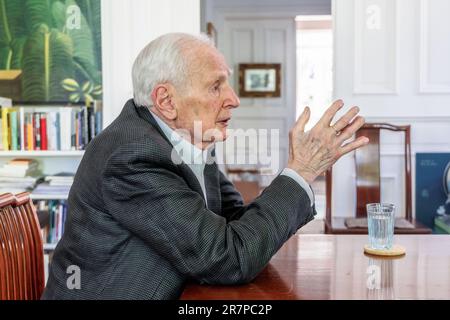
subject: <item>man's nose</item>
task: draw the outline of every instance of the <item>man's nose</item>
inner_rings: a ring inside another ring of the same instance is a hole
[[[239,107],[240,103],[240,99],[239,98],[236,94],[232,87],[230,85],[229,90],[229,94],[228,92],[229,98],[228,96],[225,102],[225,106],[229,108],[235,108]]]

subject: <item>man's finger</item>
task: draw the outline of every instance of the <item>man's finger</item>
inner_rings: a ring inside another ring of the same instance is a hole
[[[353,141],[348,143],[342,147],[340,148],[340,152],[341,156],[346,154],[350,152],[368,144],[369,140],[367,137],[362,136],[357,139]]]
[[[365,124],[365,120],[363,117],[359,116],[353,120],[351,124],[346,127],[337,138],[336,142],[339,146],[340,145],[346,140],[350,138]]]
[[[310,118],[310,111],[309,107],[305,107],[305,108],[302,113],[297,120],[297,121],[294,127],[295,129],[295,131],[304,132],[305,127]]]
[[[336,114],[343,106],[344,104],[342,100],[336,100],[326,111],[321,118],[318,123],[322,125],[324,127],[329,127],[330,124],[333,118]]]
[[[338,132],[346,128],[352,120],[358,113],[359,112],[359,108],[355,106],[356,107],[353,107],[333,125],[333,128]]]

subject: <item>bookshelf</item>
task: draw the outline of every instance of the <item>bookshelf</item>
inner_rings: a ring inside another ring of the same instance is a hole
[[[10,160],[17,158],[25,158],[36,159],[43,174],[46,175],[52,175],[61,172],[71,172],[75,173],[84,153],[81,149],[76,151],[0,151],[0,165],[2,165]],[[31,198],[36,206],[38,201],[62,201],[67,200],[69,194],[35,194],[31,193]],[[52,253],[58,243],[46,243],[46,239],[43,239],[44,243],[43,250],[47,253]]]
[[[94,104],[93,108],[87,108],[81,105],[70,105],[64,106],[60,105],[38,106],[8,106],[9,110],[0,110],[2,114],[0,136],[2,140],[0,147],[0,167],[15,159],[33,159],[37,161],[39,170],[44,176],[54,175],[63,172],[75,173],[84,154],[84,149],[91,139],[101,131],[103,125],[101,103]],[[44,225],[49,225],[51,231],[57,221],[56,227],[57,231],[56,238],[52,236],[48,239],[55,243],[46,243],[46,234],[55,234],[50,231],[43,232],[44,251],[51,254],[55,248],[63,230],[60,225],[66,215],[68,194],[55,193],[47,194],[45,189],[35,195],[31,190],[31,197],[41,217],[46,217],[40,222]],[[45,127],[38,126],[37,121],[42,121],[42,118],[46,119]],[[6,149],[4,135],[9,136],[8,146]],[[37,206],[45,202],[45,207],[43,211]],[[38,150],[43,148],[44,135],[46,150]],[[14,119],[8,115],[15,112]],[[7,124],[8,133],[5,133],[5,124]],[[36,115],[38,120],[34,119]],[[64,214],[60,213],[64,210]]]
[[[41,200],[67,200],[68,196],[68,195],[61,194],[55,195],[37,195],[31,194],[31,199],[36,201]]]
[[[46,243],[45,243],[43,247],[44,247],[44,251],[51,251],[55,250],[55,249],[57,245],[56,243],[50,243],[52,244]]]
[[[75,150],[73,151],[0,151],[0,157],[5,157],[9,158],[14,157],[49,157],[82,157],[85,151],[81,150]]]

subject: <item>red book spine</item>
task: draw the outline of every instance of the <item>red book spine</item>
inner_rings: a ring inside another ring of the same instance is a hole
[[[41,150],[46,150],[48,149],[47,138],[47,126],[46,115],[42,114],[44,115],[41,115],[40,124],[41,145]]]

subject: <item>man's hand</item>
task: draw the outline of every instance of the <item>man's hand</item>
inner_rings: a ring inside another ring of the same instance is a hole
[[[359,111],[359,107],[353,107],[333,125],[331,127],[331,121],[336,114],[344,105],[342,100],[337,100],[330,106],[316,125],[309,132],[304,132],[305,127],[310,117],[310,109],[306,107],[289,134],[289,138],[290,142],[288,167],[294,170],[306,180],[310,184],[321,174],[334,164],[339,158],[348,153],[367,144],[370,140],[366,137],[361,137],[356,140],[344,144],[345,141],[351,138],[354,134],[365,122],[364,118],[357,115]]]

